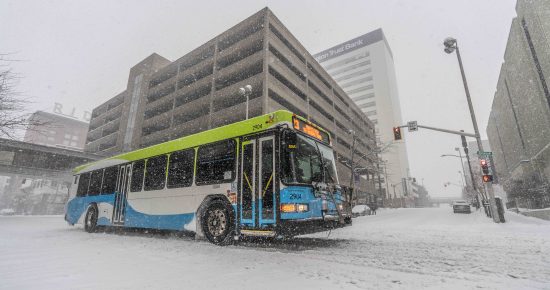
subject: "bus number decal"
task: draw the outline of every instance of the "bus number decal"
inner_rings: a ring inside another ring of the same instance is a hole
[[[289,195],[289,199],[300,199],[302,198],[301,194],[297,193],[292,193]]]
[[[254,131],[259,130],[263,129],[262,128],[262,124],[257,124],[252,126],[254,127],[252,128]]]

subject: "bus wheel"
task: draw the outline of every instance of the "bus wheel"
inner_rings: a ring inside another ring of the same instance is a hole
[[[207,239],[212,243],[218,245],[226,245],[232,242],[233,223],[233,219],[231,217],[231,211],[226,203],[220,200],[213,200],[203,212],[202,217],[202,230]]]
[[[92,204],[88,209],[85,217],[84,224],[85,231],[89,233],[95,232],[97,230],[98,210],[96,205]]]

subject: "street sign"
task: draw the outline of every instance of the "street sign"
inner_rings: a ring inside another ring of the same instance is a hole
[[[479,157],[484,158],[488,158],[492,157],[493,153],[491,152],[479,151],[477,152]]]
[[[407,123],[408,129],[409,132],[415,131],[418,131],[418,126],[417,121],[410,121]]]

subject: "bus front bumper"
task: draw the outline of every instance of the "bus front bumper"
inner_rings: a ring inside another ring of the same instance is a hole
[[[308,234],[326,231],[333,229],[346,227],[351,225],[351,215],[343,215],[343,222],[340,222],[338,215],[324,215],[324,217],[304,219],[298,220],[281,220],[280,226],[278,230],[278,233],[285,236],[291,236]]]

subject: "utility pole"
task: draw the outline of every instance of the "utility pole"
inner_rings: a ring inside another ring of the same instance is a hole
[[[354,175],[355,177],[354,168],[354,162],[355,144],[356,140],[355,131],[354,131],[350,129],[348,133],[352,134],[352,140],[351,153],[350,151],[351,158],[350,171],[351,173],[350,178],[349,189],[352,190],[353,197],[354,195],[356,200],[357,198],[357,194],[354,189],[355,181]]]
[[[478,127],[470,95],[460,54],[458,45],[456,39],[450,37],[445,39],[444,43],[445,47],[445,52],[449,54],[456,51],[457,58],[458,60],[462,78],[467,100],[472,121],[474,129],[475,136],[478,147],[478,151],[484,151],[480,136]],[[500,222],[498,215],[494,196],[494,192],[492,182],[486,182],[484,186],[489,196],[489,201],[492,219],[496,223]]]

